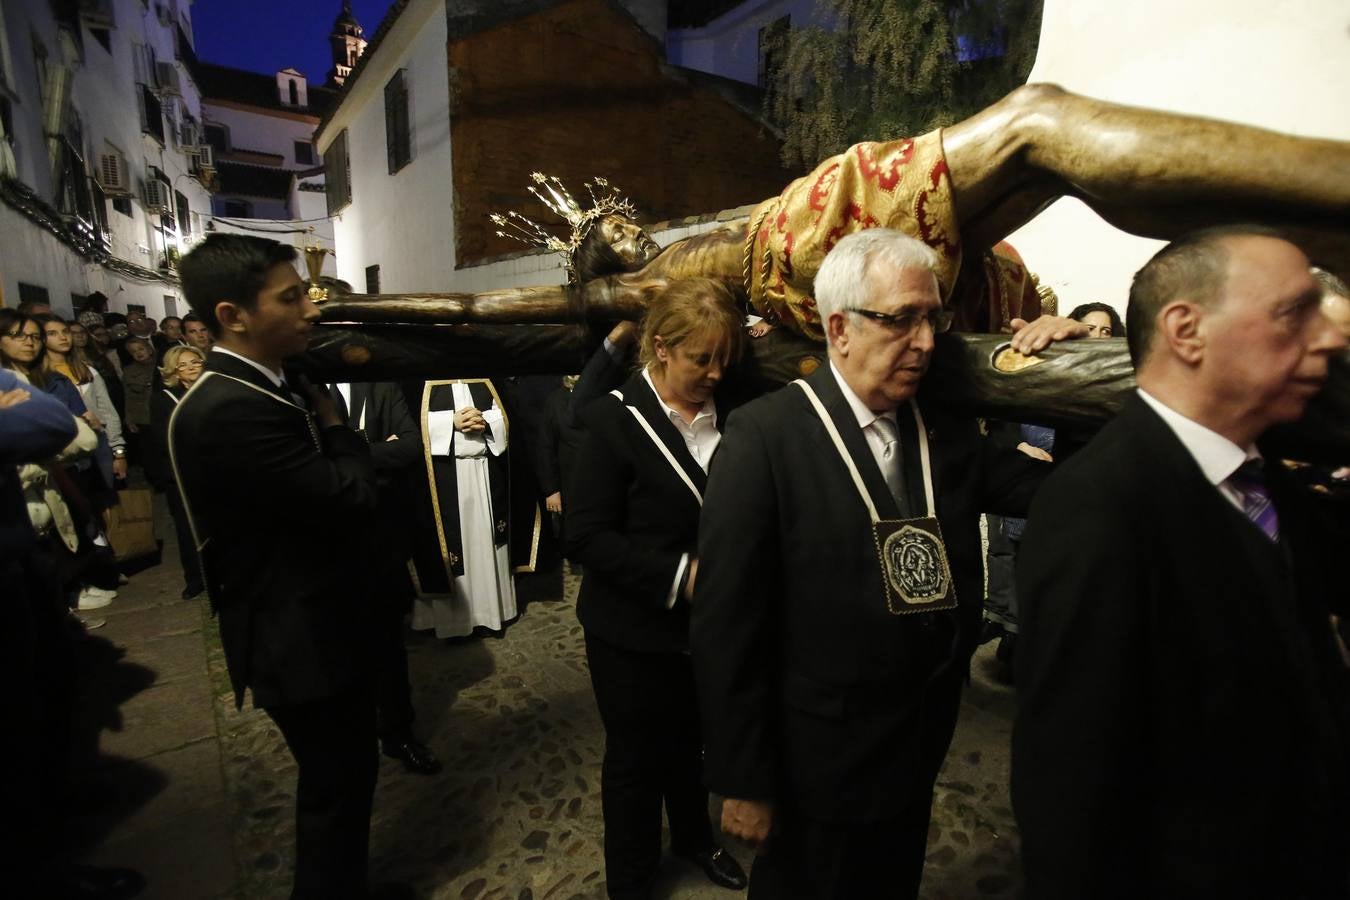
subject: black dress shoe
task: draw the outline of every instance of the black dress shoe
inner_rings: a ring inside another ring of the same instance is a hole
[[[714,846],[708,850],[700,853],[684,855],[684,858],[700,866],[704,871],[710,881],[719,886],[733,890],[744,890],[747,885],[747,875],[734,857],[719,846]]]
[[[64,900],[127,900],[140,892],[146,884],[145,877],[135,870],[125,868],[77,865],[69,867],[60,880],[57,896]]]
[[[434,775],[441,771],[442,765],[429,748],[412,738],[391,742],[384,742],[383,747],[384,756],[401,760],[407,769],[417,774]]]

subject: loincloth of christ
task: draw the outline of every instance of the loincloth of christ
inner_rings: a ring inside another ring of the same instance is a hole
[[[813,294],[813,280],[827,253],[846,235],[866,228],[885,227],[906,233],[930,246],[939,257],[935,273],[944,302],[951,294],[961,267],[962,247],[939,129],[922,136],[886,142],[862,142],[820,163],[811,173],[790,183],[778,196],[760,203],[751,215],[746,246],[746,287],[752,306],[759,315],[820,341],[825,338]]]

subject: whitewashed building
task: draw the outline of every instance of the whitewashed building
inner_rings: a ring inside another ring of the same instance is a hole
[[[349,82],[333,115],[315,137],[323,156],[329,188],[327,206],[334,216],[337,275],[359,292],[392,292],[452,284],[454,274],[453,234],[449,92],[446,50],[446,0],[407,0],[380,41],[378,51],[363,58],[360,77]],[[404,158],[391,161],[386,136],[386,94],[392,99],[400,92],[406,108]]]
[[[315,172],[321,162],[313,147],[313,132],[323,114],[336,100],[337,90],[320,85],[310,85],[306,76],[294,68],[282,69],[271,76],[207,62],[195,66],[203,96],[203,140],[212,148],[220,178],[213,199],[214,215],[236,219],[299,219],[299,210],[292,207],[292,177],[322,177]]]
[[[194,125],[201,122],[201,99],[183,57],[192,53],[191,0],[95,0],[61,7],[24,0],[0,0],[0,122],[5,130],[0,153],[0,289],[4,305],[13,306],[26,299],[43,300],[67,314],[93,290],[105,293],[114,312],[140,307],[154,318],[185,311],[173,268],[179,256],[202,233],[203,214],[210,211],[211,158],[201,151]]]
[[[643,216],[647,221],[686,216],[656,238],[668,241],[713,226],[718,209],[760,199],[789,179],[777,170],[777,141],[757,119],[758,102],[732,103],[720,79],[703,79],[667,63],[668,3],[655,0],[397,0],[349,78],[335,110],[321,124],[314,141],[323,155],[337,254],[337,275],[359,292],[476,291],[565,281],[558,256],[497,244],[485,253],[466,252],[465,232],[483,228],[489,211],[503,211],[530,200],[524,189],[533,167],[603,173],[659,214]],[[685,210],[650,199],[659,194],[676,196],[659,172],[688,172],[696,160],[711,182],[763,181],[763,185],[741,189],[746,196]],[[508,182],[494,181],[488,197],[466,198],[463,188],[488,177],[484,162],[502,170],[501,150],[514,149]],[[586,123],[559,124],[547,108],[559,90],[585,111]],[[512,54],[543,57],[543,69],[562,66],[579,85],[555,89],[536,62],[513,61]],[[703,134],[666,131],[705,114],[722,117],[726,133],[706,127]],[[747,158],[758,152],[772,173],[728,174],[735,158]],[[622,145],[633,130],[657,146],[652,157]],[[510,68],[518,64],[530,73],[513,94]],[[498,62],[492,71],[475,67],[489,60]],[[461,105],[467,96],[474,108],[469,116]]]
[[[364,30],[353,16],[349,4],[344,2],[329,34],[333,63],[326,83],[314,83],[300,70],[288,67],[269,75],[204,61],[192,62],[202,94],[202,140],[211,147],[218,173],[208,230],[261,235],[300,247],[316,244],[333,251],[333,230],[324,198],[325,182],[322,159],[313,145],[314,132],[321,119],[336,103],[340,87],[365,48]],[[325,258],[324,275],[337,275],[332,255]]]

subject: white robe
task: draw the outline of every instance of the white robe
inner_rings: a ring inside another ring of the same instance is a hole
[[[464,574],[454,578],[450,595],[420,596],[414,600],[412,624],[413,630],[434,630],[438,638],[470,635],[477,625],[497,631],[517,615],[515,591],[511,570],[509,541],[499,546],[494,544],[494,517],[489,479],[488,454],[498,456],[506,451],[508,442],[507,424],[497,406],[481,411],[488,428],[484,434],[464,434],[453,429],[454,410],[428,412],[428,437],[433,455],[454,455]],[[452,384],[455,411],[474,404],[467,384]]]

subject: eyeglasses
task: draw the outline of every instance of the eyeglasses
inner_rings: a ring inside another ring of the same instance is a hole
[[[863,308],[850,308],[845,310],[884,325],[902,337],[915,331],[922,322],[926,321],[934,333],[946,333],[953,323],[954,315],[952,311],[944,309],[935,310],[927,313],[909,312],[890,314]]]
[[[40,343],[43,339],[43,335],[33,332],[14,332],[4,335],[7,337],[17,341],[26,341],[34,343]]]
[[[176,364],[176,369],[180,370],[188,368],[196,368],[200,367],[204,364],[201,360],[193,358],[193,359],[182,361]]]

